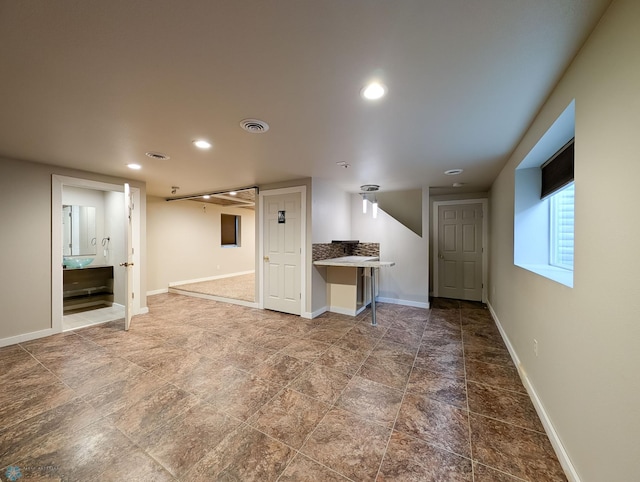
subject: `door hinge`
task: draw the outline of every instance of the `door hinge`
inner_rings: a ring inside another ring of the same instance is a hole
[[[134,248],[132,248],[131,250],[132,256],[134,253]]]
[[[299,293],[299,297],[301,300],[301,293]]]
[[[133,291],[132,293],[132,299],[136,298],[135,297],[135,293]]]

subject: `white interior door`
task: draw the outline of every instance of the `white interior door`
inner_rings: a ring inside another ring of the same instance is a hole
[[[125,292],[126,296],[125,301],[125,330],[129,330],[131,320],[133,312],[133,301],[134,297],[133,286],[133,272],[134,266],[133,259],[132,226],[132,215],[134,207],[133,201],[129,184],[124,183],[124,211],[125,233],[125,246],[126,260],[119,264],[126,270],[125,283]]]
[[[264,196],[263,245],[263,253],[264,267],[263,271],[264,299],[264,308],[299,315],[301,314],[301,193],[290,193],[292,194],[271,195]]]
[[[438,207],[438,296],[450,298],[474,301],[482,301],[483,260],[482,251],[482,240],[483,214],[482,203],[466,204],[444,205]]]

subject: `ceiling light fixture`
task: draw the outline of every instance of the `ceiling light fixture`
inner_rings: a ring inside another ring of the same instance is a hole
[[[339,161],[335,163],[337,166],[345,168],[348,168],[352,165],[348,163],[343,161]]]
[[[387,89],[385,85],[381,83],[377,82],[372,82],[363,88],[361,92],[362,97],[368,100],[378,100],[386,95]]]
[[[237,194],[237,192],[235,191],[231,191],[230,190],[229,195],[234,196],[238,195]]]
[[[127,163],[127,167],[130,169],[135,170],[139,170],[143,167],[140,164],[132,163],[128,164]]]
[[[195,140],[194,139],[193,144],[200,149],[208,149],[212,147],[212,144],[209,142],[205,140],[201,139],[197,140]]]
[[[203,199],[210,199],[211,196],[209,195],[203,195],[203,197],[202,195]]]
[[[463,171],[463,169],[457,168],[455,169],[451,169],[444,172],[445,175],[458,175],[462,173]]]
[[[373,184],[365,184],[360,187],[362,192],[360,193],[363,199],[363,214],[367,214],[367,202],[372,202],[372,214],[374,219],[377,218],[378,209],[378,205],[375,193],[379,190],[380,186]]]

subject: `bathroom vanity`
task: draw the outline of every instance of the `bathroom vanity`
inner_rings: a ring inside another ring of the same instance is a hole
[[[67,313],[78,309],[107,306],[111,306],[113,302],[113,266],[90,266],[82,268],[63,268],[63,311]]]

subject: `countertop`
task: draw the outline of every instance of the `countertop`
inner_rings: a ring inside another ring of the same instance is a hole
[[[394,266],[396,262],[384,261],[379,261],[379,257],[355,256],[344,256],[346,257],[332,258],[313,262],[314,265],[319,266],[355,267],[377,268]]]

